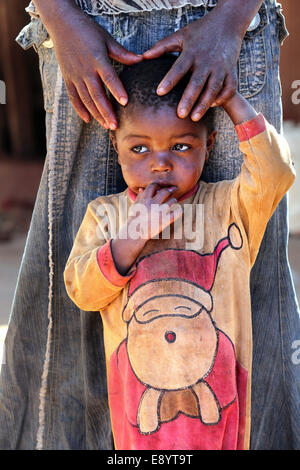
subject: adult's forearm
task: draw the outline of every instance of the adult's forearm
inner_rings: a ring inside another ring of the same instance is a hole
[[[70,9],[78,10],[78,8],[73,0],[33,0],[36,9],[43,23],[47,29],[50,28],[51,30],[51,25],[61,18],[63,18],[70,14]]]
[[[234,31],[243,37],[245,34],[249,25],[254,17],[258,11],[264,0],[219,0],[218,4],[213,11],[217,14],[220,13],[224,19],[226,23],[232,32]]]

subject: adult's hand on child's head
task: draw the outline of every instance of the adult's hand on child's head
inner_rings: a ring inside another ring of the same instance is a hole
[[[90,114],[105,128],[115,129],[118,125],[116,117],[111,104],[106,94],[104,84],[121,105],[125,105],[128,99],[127,94],[118,76],[113,67],[110,59],[129,65],[141,61],[143,57],[130,52],[122,46],[103,28],[96,23],[79,9],[72,8],[66,18],[61,18],[50,26],[48,30],[53,41],[56,55],[66,86],[67,91],[72,104],[78,114],[84,121],[89,122]]]
[[[196,121],[200,119],[212,104],[220,105],[235,93],[238,84],[236,68],[242,41],[242,35],[231,29],[227,19],[224,19],[218,10],[216,8],[202,18],[189,24],[176,32],[159,41],[142,56],[147,59],[153,59],[170,52],[180,52],[180,55],[159,85],[157,91],[159,95],[167,94],[189,71],[191,74],[191,78],[177,108],[178,116],[184,118],[191,114],[191,118]]]

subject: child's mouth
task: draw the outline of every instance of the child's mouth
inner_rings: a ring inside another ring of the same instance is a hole
[[[174,188],[178,189],[176,184],[174,184],[168,181],[159,180],[155,180],[143,187],[139,187],[138,189],[138,193],[141,189],[143,191],[151,184],[155,184],[158,186],[157,190],[164,188]]]
[[[168,181],[160,180],[156,180],[158,181],[153,181],[153,183],[158,185],[163,188],[166,187],[172,187],[177,186]]]

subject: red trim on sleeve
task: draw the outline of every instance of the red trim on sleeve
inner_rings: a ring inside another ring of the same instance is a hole
[[[266,123],[264,117],[261,112],[257,116],[241,124],[235,126],[235,129],[238,137],[241,143],[242,142],[248,140],[265,131],[266,129]]]
[[[112,284],[116,286],[121,287],[125,286],[127,282],[131,279],[134,273],[127,276],[123,276],[118,272],[113,259],[111,248],[111,244],[112,240],[110,240],[98,250],[97,255],[97,259],[99,267],[102,273],[108,281]]]

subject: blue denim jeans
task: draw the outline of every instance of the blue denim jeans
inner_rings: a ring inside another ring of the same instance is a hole
[[[0,386],[0,449],[113,449],[107,395],[106,374],[101,319],[98,313],[80,311],[67,296],[63,280],[63,271],[75,237],[89,201],[103,194],[118,192],[124,188],[124,182],[108,134],[94,121],[87,125],[80,120],[69,101],[53,49],[43,46],[47,33],[39,19],[32,19],[31,23],[19,34],[18,41],[24,49],[34,46],[39,54],[40,68],[43,83],[47,128],[47,155],[18,278],[5,345],[5,363],[2,367]],[[300,339],[299,312],[287,257],[287,201],[285,196],[269,222],[251,278],[253,329],[252,413],[251,449],[287,449],[300,448],[299,384],[299,366],[292,361],[292,342]],[[273,0],[266,0],[261,10],[261,22],[257,29],[245,34],[238,66],[240,92],[280,131],[282,120],[280,86],[278,69],[280,43],[285,37],[284,23],[278,6]],[[178,10],[140,13],[93,18],[129,50],[140,53],[146,50],[158,40],[207,13],[203,7],[194,8],[188,6]],[[234,178],[239,172],[243,159],[232,124],[222,109],[217,109],[217,130],[219,136],[203,176],[206,181]]]

